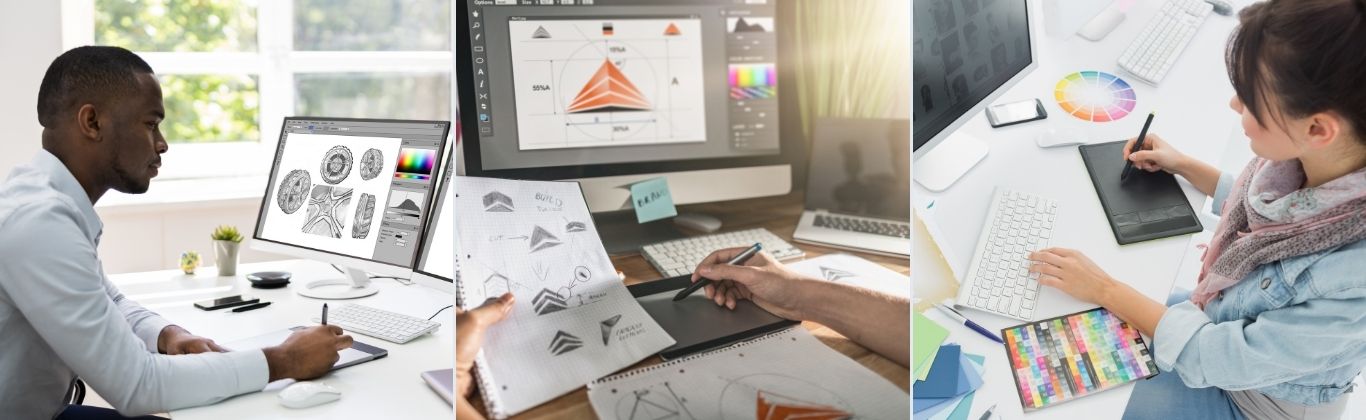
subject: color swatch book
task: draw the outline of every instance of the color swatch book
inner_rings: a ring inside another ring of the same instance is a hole
[[[511,291],[517,302],[508,317],[488,330],[484,346],[476,362],[476,374],[490,417],[501,418],[520,413],[657,353],[675,342],[640,306],[620,280],[603,247],[577,182],[544,182],[465,177],[455,177],[455,204],[458,266],[457,305],[466,309],[479,306],[486,300]]]
[[[1156,375],[1158,370],[1147,345],[1138,331],[1102,307],[1077,313],[1003,329],[1002,336],[1024,411],[1035,410]]]
[[[972,403],[975,392],[983,383],[985,356],[963,353],[957,344],[947,344],[940,348],[931,373],[927,379],[915,382],[913,406],[915,420],[956,420],[966,418]]]
[[[784,419],[905,419],[910,408],[909,395],[891,382],[822,343],[803,328],[796,327],[731,346],[601,379],[589,385],[589,400],[598,417],[605,420],[670,419],[686,420],[717,419],[775,420]]]

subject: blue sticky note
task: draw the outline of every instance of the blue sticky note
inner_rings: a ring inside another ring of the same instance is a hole
[[[985,357],[978,355],[962,353],[962,360],[960,364],[959,386],[958,390],[960,395],[946,398],[923,398],[917,394],[913,401],[913,411],[917,418],[926,417],[932,417],[943,411],[951,408],[963,398],[963,394],[970,394],[981,386],[983,382],[984,366]]]
[[[677,212],[668,187],[666,178],[660,177],[633,184],[630,187],[633,206],[637,215],[638,223],[644,223],[675,216]]]
[[[943,345],[940,349],[925,381],[917,381],[913,386],[913,394],[918,398],[949,398],[958,395],[958,382],[961,366],[961,349],[959,345]]]

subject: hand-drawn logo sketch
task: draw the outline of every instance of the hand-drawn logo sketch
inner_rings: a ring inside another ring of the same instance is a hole
[[[600,326],[604,345],[607,345],[611,336],[613,329],[621,319],[622,315],[619,314],[605,320],[601,321]]]
[[[509,196],[497,191],[491,191],[483,196],[483,201],[485,212],[511,212],[515,211],[513,201]]]
[[[305,221],[302,228],[303,232],[336,239],[341,238],[352,196],[352,189],[322,185],[316,185],[310,195],[308,208]]]
[[[832,282],[836,282],[845,278],[855,278],[859,276],[852,272],[844,270],[821,266],[820,269],[823,278]]]
[[[587,267],[583,266],[577,266],[574,270],[574,283],[587,283],[591,278],[591,271]]]
[[[565,231],[570,233],[581,232],[585,231],[586,227],[585,223],[581,222],[573,221],[569,221],[566,225]]]
[[[372,148],[363,153],[359,166],[359,172],[362,180],[370,180],[376,178],[380,173],[384,166],[383,155],[381,151],[377,149]]]
[[[721,400],[716,404],[724,417],[732,419],[760,419],[767,420],[790,419],[848,419],[856,417],[848,408],[850,405],[829,389],[808,381],[780,374],[754,374],[731,380],[722,390]]]
[[[529,243],[531,253],[560,245],[562,242],[555,236],[545,229],[539,226],[535,226],[531,235]]]
[[[630,394],[622,396],[616,406],[616,419],[621,420],[692,420],[697,419],[690,412],[685,404],[686,400],[675,393],[669,383],[653,385],[642,389],[632,390]]]
[[[374,195],[366,193],[362,193],[357,205],[352,230],[351,237],[357,239],[364,239],[368,237],[373,219],[376,199]]]
[[[320,166],[320,174],[324,182],[335,185],[343,181],[349,174],[353,164],[353,156],[349,148],[339,145],[332,148],[326,152]]]
[[[277,203],[282,211],[287,214],[292,214],[301,208],[305,202],[308,195],[311,184],[311,177],[307,171],[303,170],[293,170],[284,177],[277,188]]]
[[[553,355],[558,356],[575,350],[583,346],[582,340],[573,335],[560,330],[555,335],[551,341],[549,348]]]
[[[561,295],[555,291],[548,289],[542,289],[532,300],[534,311],[539,315],[544,315],[560,311],[568,308],[566,297]]]

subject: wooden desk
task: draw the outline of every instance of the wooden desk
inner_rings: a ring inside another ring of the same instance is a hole
[[[828,254],[844,253],[858,256],[877,263],[902,274],[909,275],[909,261],[905,258],[897,258],[794,242],[792,237],[803,210],[803,195],[799,190],[788,195],[718,203],[681,206],[678,211],[703,213],[719,217],[724,223],[722,232],[762,227],[806,251],[806,259]],[[909,393],[910,383],[909,369],[878,355],[820,324],[807,321],[801,324],[825,344],[889,380]],[[517,419],[590,419],[596,417],[589,402],[587,388],[584,387],[527,411],[512,418]],[[663,278],[641,255],[612,256],[613,264],[626,275],[625,283],[629,285]],[[630,370],[661,363],[660,357],[653,356],[623,370]],[[482,411],[483,403],[476,391],[473,404]],[[689,234],[704,235],[700,231]]]

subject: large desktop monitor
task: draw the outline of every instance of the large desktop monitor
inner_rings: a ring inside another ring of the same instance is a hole
[[[1031,0],[1001,0],[993,2],[964,2],[945,0],[913,1],[913,129],[914,179],[930,191],[943,191],[984,158],[988,150],[986,143],[957,130],[1036,67],[1036,38],[1031,31],[1036,26],[1030,14]]]
[[[666,176],[675,203],[682,204],[788,194],[792,181],[791,162],[800,162],[801,137],[784,133],[782,122],[797,114],[787,103],[797,96],[780,56],[782,23],[777,0],[604,0],[567,2],[530,0],[458,1],[456,68],[464,144],[464,166],[466,175],[521,179],[580,180],[591,210],[598,213],[629,209],[629,184],[655,177]]]
[[[304,296],[341,299],[367,296],[377,291],[369,283],[367,272],[406,277],[411,274],[421,243],[429,206],[433,204],[437,177],[450,126],[448,121],[417,121],[292,117],[285,119],[254,234],[252,248],[335,264],[345,268],[347,278],[315,280],[295,290]]]

